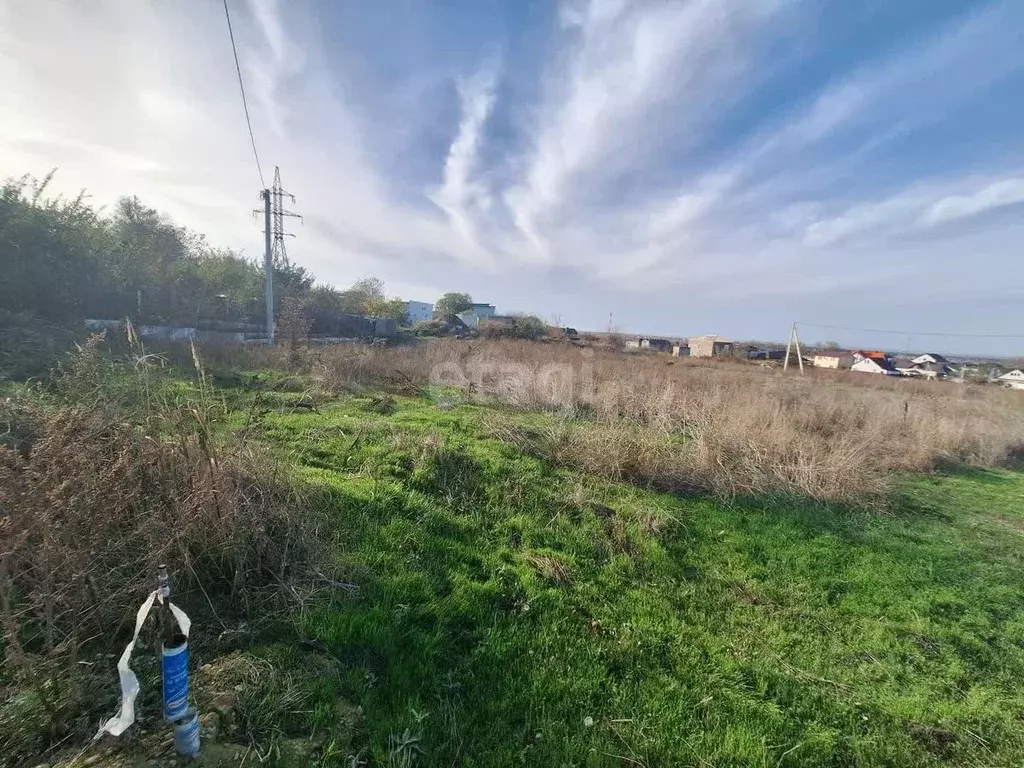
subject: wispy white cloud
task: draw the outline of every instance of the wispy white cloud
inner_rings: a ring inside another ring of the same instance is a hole
[[[742,41],[757,30],[758,23],[778,10],[780,3],[723,3],[712,0],[634,5],[609,0],[573,7],[562,19],[568,19],[578,39],[569,43],[571,53],[548,78],[549,102],[542,109],[522,181],[508,191],[506,198],[516,224],[537,250],[549,257],[554,253],[544,231],[573,215],[565,210],[598,184],[625,168],[637,157],[651,154],[644,145],[651,140],[649,111],[670,100],[691,100],[695,108],[726,99],[727,83],[741,72],[744,66]],[[680,125],[664,125],[662,130],[675,133],[678,140]]]
[[[275,0],[229,0],[265,176],[278,164],[308,223],[290,250],[323,279],[343,283],[368,272],[422,294],[470,285],[545,309],[586,287],[608,305],[619,295],[627,311],[644,318],[651,303],[674,307],[682,290],[689,306],[737,307],[751,295],[799,298],[866,284],[888,291],[892,280],[940,276],[937,257],[954,264],[957,248],[980,253],[977,281],[1010,268],[1024,225],[986,213],[1024,203],[1024,143],[1003,139],[1012,157],[995,156],[967,129],[938,140],[933,159],[910,162],[891,147],[956,117],[982,133],[997,127],[963,117],[986,94],[1022,72],[1019,39],[1024,7],[1014,0],[992,3],[832,71],[825,84],[806,74],[828,62],[828,40],[817,40],[819,0],[744,2],[737,0],[578,0],[562,3],[550,18],[551,47],[531,70],[527,89],[515,61],[486,59],[488,51],[512,49],[501,40],[484,40],[458,65],[362,83],[353,51],[340,56],[330,46],[331,5]],[[87,186],[99,203],[133,192],[224,245],[260,252],[260,231],[249,215],[258,187],[221,6],[212,3],[115,0],[87,7],[69,0],[0,5],[0,168],[17,175],[61,166],[57,184],[72,192]],[[429,86],[443,116],[426,123],[413,79]],[[402,177],[398,143],[426,173]],[[388,58],[397,71],[404,51],[385,47],[363,54]],[[961,150],[947,161],[943,146]]]
[[[474,223],[474,213],[488,213],[493,204],[489,191],[483,182],[472,178],[486,123],[494,106],[497,75],[494,65],[488,65],[474,76],[460,81],[457,87],[461,111],[461,118],[456,136],[450,145],[444,168],[443,184],[430,197],[445,211],[458,234],[476,251],[484,253],[478,241]]]
[[[946,196],[932,204],[924,211],[920,220],[922,224],[931,226],[951,222],[1000,208],[1024,203],[1024,178],[1013,178],[997,181],[971,193]]]
[[[948,178],[932,184],[914,186],[884,199],[859,203],[835,215],[818,219],[806,225],[803,234],[803,243],[810,248],[820,248],[859,239],[874,243],[881,239],[895,236],[934,237],[943,234],[927,231],[944,224],[954,222],[1008,206],[1024,203],[1024,177],[1015,177],[981,182],[974,176],[959,178]]]

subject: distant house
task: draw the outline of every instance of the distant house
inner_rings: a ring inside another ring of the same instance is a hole
[[[912,359],[911,362],[916,365],[936,364],[943,365],[948,365],[948,360],[943,356],[937,353],[925,353]]]
[[[626,349],[637,349],[635,350],[645,349],[664,352],[672,352],[672,343],[666,339],[647,337],[638,337],[635,339],[630,339],[625,342]]]
[[[785,351],[778,349],[762,349],[757,347],[749,346],[745,350],[744,356],[749,360],[782,360],[785,356]]]
[[[889,359],[887,352],[876,350],[854,350],[850,353],[858,360],[862,358],[877,359]]]
[[[671,352],[672,356],[682,357],[690,355],[690,349],[688,344],[681,343],[677,343],[672,346],[672,350]]]
[[[433,316],[434,305],[428,302],[412,301],[406,301],[406,311],[409,324],[414,324],[431,320]]]
[[[998,377],[996,381],[1011,389],[1020,390],[1024,390],[1024,372],[1020,369],[1015,369],[1004,374]]]
[[[481,318],[486,318],[493,317],[497,314],[495,305],[484,303],[474,303],[469,311],[472,312]]]
[[[672,346],[672,342],[666,339],[660,338],[642,338],[640,341],[640,348],[645,349],[650,349],[662,352],[671,352]]]
[[[850,369],[856,360],[852,352],[840,350],[824,350],[813,354],[812,361],[812,365],[817,368],[834,369]]]
[[[932,379],[948,376],[953,370],[944,357],[935,353],[927,353],[913,358],[899,357],[894,360],[894,367],[903,375],[921,378]]]
[[[494,305],[482,303],[474,303],[470,309],[456,314],[456,316],[469,328],[477,329],[483,320],[497,319],[496,306]]]
[[[851,371],[899,376],[900,372],[895,368],[891,360],[886,356],[854,356],[857,358],[851,367]]]
[[[695,357],[710,357],[731,354],[733,347],[733,343],[723,338],[712,335],[704,335],[706,336],[693,337],[689,339],[690,356]]]

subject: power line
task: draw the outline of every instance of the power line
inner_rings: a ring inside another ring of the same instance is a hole
[[[227,0],[223,0],[223,4],[225,12],[230,39],[236,67],[245,116],[247,123],[253,151],[260,179],[261,190],[266,188],[254,137],[242,76],[231,21]]]
[[[891,334],[911,336],[948,337],[955,338],[1012,339],[1023,339],[1024,335],[1018,334],[975,334],[913,331],[863,328],[800,322],[799,325],[816,328],[849,331],[867,333]]]

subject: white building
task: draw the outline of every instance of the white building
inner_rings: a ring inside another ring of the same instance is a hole
[[[996,381],[1011,389],[1024,390],[1024,372],[1020,369],[1015,369],[1004,374],[998,377]]]
[[[434,307],[432,303],[416,301],[407,301],[406,306],[407,316],[409,324],[414,324],[432,319]]]
[[[475,329],[479,327],[480,321],[496,317],[496,306],[484,303],[474,303],[471,309],[455,314],[467,327]]]
[[[887,358],[859,357],[851,367],[852,371],[859,372],[892,375],[900,375],[899,371],[895,369],[891,361]]]

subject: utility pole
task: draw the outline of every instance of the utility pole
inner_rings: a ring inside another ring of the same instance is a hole
[[[288,260],[284,238],[295,236],[285,231],[284,218],[303,218],[284,208],[284,198],[288,196],[294,204],[295,197],[282,189],[279,167],[275,167],[273,188],[261,190],[260,195],[264,203],[262,211],[256,209],[255,214],[263,213],[264,223],[265,246],[264,255],[266,322],[266,331],[268,343],[273,344],[275,336],[274,319],[274,298],[273,275],[274,267],[287,266]]]
[[[796,355],[801,375],[804,373],[804,369],[798,333],[797,325],[795,321],[792,326],[786,350],[786,355],[784,361],[783,371],[785,372],[788,368],[791,350],[795,346]]]
[[[271,190],[265,189],[261,192],[264,202],[264,224],[265,246],[264,258],[265,280],[266,331],[268,344],[274,344],[274,306],[273,283],[273,266],[271,220]]]

